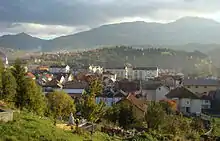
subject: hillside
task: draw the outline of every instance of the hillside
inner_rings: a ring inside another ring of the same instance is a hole
[[[13,122],[5,123],[0,122],[0,141],[28,141],[26,140],[33,141],[40,141],[38,140],[45,141],[53,141],[57,140],[62,141],[82,141],[89,138],[89,136],[82,136],[76,135],[72,133],[69,131],[65,131],[57,128],[53,126],[53,122],[48,119],[37,116],[27,113],[22,112],[21,114],[16,114],[15,119]],[[115,139],[111,139],[108,135],[97,132],[93,137],[94,141],[98,141],[113,140]]]
[[[57,38],[51,41],[48,46],[52,46],[57,48],[62,47],[72,48],[89,47],[108,45],[145,45],[149,44],[156,45],[178,45],[192,43],[210,44],[211,43],[220,43],[218,38],[220,31],[220,24],[214,21],[205,19],[199,18],[186,17],[170,23],[166,24],[140,22],[121,23],[117,24],[106,25],[87,31],[67,36]]]
[[[135,22],[131,22],[115,24],[105,25],[86,31],[78,33],[71,35],[59,37],[48,41],[39,39],[28,35],[24,33],[19,34],[15,35],[7,35],[0,37],[0,46],[9,48],[29,50],[38,49],[42,48],[43,51],[52,51],[62,49],[66,49],[71,50],[75,49],[90,48],[102,46],[126,45],[133,46],[141,46],[145,48],[149,48],[149,45],[155,47],[162,45],[164,47],[169,47],[177,49],[191,49],[191,50],[200,48],[207,50],[210,44],[220,44],[219,36],[220,32],[220,23],[212,20],[194,17],[185,17],[173,22],[165,24],[157,23],[148,23],[139,21]],[[188,48],[185,48],[184,44],[187,44]],[[208,44],[204,46],[200,44]],[[188,44],[193,43],[195,44]],[[193,46],[196,45],[196,47]]]
[[[0,38],[0,47],[9,48],[19,50],[36,50],[42,46],[45,41],[46,40],[44,40],[37,38],[31,36],[25,33],[19,33],[21,34],[11,35],[4,35],[1,37]]]
[[[125,63],[129,63],[136,67],[151,66],[157,66],[161,68],[168,69],[175,69],[193,73],[195,71],[208,71],[208,56],[198,51],[192,52],[188,52],[169,49],[162,48],[158,49],[154,48],[142,49],[137,49],[130,47],[121,47],[112,47],[92,50],[78,53],[79,54],[68,54],[70,55],[62,54],[58,56],[60,57],[55,58],[45,54],[42,58],[46,61],[61,61],[65,62],[70,65],[81,64],[88,66],[89,64],[100,65],[106,67],[122,67]]]

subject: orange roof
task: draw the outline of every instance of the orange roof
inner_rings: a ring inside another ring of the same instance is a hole
[[[28,76],[33,79],[37,78],[35,76],[35,75],[30,72],[28,72],[27,75]]]
[[[146,105],[145,101],[141,100],[136,98],[134,94],[131,93],[125,98],[129,101],[142,111],[145,112],[146,108],[145,110],[145,103]]]

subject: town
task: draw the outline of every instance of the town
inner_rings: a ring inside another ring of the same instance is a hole
[[[30,84],[25,86],[34,85],[33,89],[38,88],[29,92],[46,96],[48,100],[48,109],[55,113],[54,121],[54,125],[64,130],[74,131],[73,127],[76,127],[74,132],[79,133],[79,128],[92,133],[98,131],[98,126],[101,126],[100,131],[114,137],[123,138],[133,138],[142,132],[151,133],[152,138],[161,139],[149,131],[149,129],[157,130],[160,128],[165,128],[166,124],[170,124],[176,128],[169,132],[164,129],[164,133],[170,133],[170,136],[164,135],[163,140],[169,140],[173,139],[171,135],[181,136],[185,138],[190,133],[183,133],[178,131],[183,127],[174,122],[184,122],[180,124],[188,124],[183,120],[189,120],[189,126],[187,130],[195,128],[195,133],[200,135],[199,140],[203,136],[207,136],[203,139],[213,136],[213,139],[217,137],[215,132],[219,130],[219,123],[214,121],[219,121],[219,93],[220,81],[215,77],[200,77],[186,76],[181,72],[176,71],[169,69],[164,69],[154,66],[133,67],[131,64],[127,63],[123,66],[115,68],[105,68],[101,66],[90,65],[84,68],[70,67],[68,64],[64,65],[33,65],[29,63],[25,64],[19,59],[15,61],[12,65],[8,64],[7,55],[1,54],[5,70],[4,69],[2,74],[2,89],[3,87],[2,105],[7,103],[15,108],[17,103],[11,104],[13,100],[19,92],[14,84],[7,84],[15,80],[24,83],[17,79],[17,74],[23,74],[20,79],[23,77],[31,80],[34,84]],[[28,99],[22,99],[20,96],[17,107],[21,109],[22,102],[26,103]],[[9,113],[9,118],[2,116],[3,121],[8,121],[13,120]],[[88,105],[87,101],[90,97],[93,102],[93,105]],[[170,117],[172,123],[162,123]],[[29,105],[24,104],[25,109],[31,111]],[[4,83],[4,74],[7,79],[13,79]],[[66,101],[70,107],[60,104]],[[34,108],[40,107],[41,111],[42,107],[38,105]],[[4,91],[10,94],[8,97]],[[70,105],[76,105],[72,109]],[[43,115],[52,116],[44,113]],[[17,81],[17,87],[20,85]],[[35,108],[35,112],[39,114]],[[185,119],[181,119],[182,115]],[[175,134],[173,132],[180,132]]]
[[[220,17],[219,0],[98,0],[0,0],[0,141],[220,141],[220,39]]]

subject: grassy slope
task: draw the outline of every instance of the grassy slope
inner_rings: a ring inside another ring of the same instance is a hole
[[[53,141],[57,140],[62,141],[83,141],[87,137],[75,135],[70,132],[66,131],[64,131],[53,126],[52,121],[45,119],[40,119],[40,117],[35,116],[25,113],[23,113],[16,116],[15,121],[7,123],[1,123],[0,126],[0,141],[37,141],[41,140],[46,141]],[[108,136],[99,132],[97,132],[93,137],[94,141],[98,141],[113,140]]]
[[[216,126],[217,127],[215,133],[216,136],[220,136],[220,118],[215,118]]]

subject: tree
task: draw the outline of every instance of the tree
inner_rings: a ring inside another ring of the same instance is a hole
[[[22,64],[21,60],[17,59],[15,62],[14,66],[13,64],[12,72],[13,76],[14,76],[17,83],[16,95],[15,100],[15,105],[16,107],[21,109],[22,110],[26,105],[27,92],[26,90],[28,86],[27,86],[25,74],[25,69],[22,65]]]
[[[120,107],[119,106],[115,104],[115,106],[114,104],[111,108],[110,106],[109,108],[106,112],[105,118],[109,121],[115,124],[117,124],[119,117]]]
[[[28,87],[26,88],[27,96],[27,100],[26,98],[27,103],[27,107],[26,108],[31,112],[35,113],[39,115],[42,115],[44,113],[45,107],[46,106],[44,94],[42,92],[41,88],[37,85],[35,81],[31,79],[27,79],[26,82]]]
[[[7,102],[11,104],[9,105],[14,105],[15,101],[16,91],[17,85],[16,81],[14,77],[9,69],[8,69],[4,71],[2,78],[3,86],[2,84],[3,95],[3,99]]]
[[[145,119],[147,123],[148,127],[148,128],[156,130],[158,130],[162,125],[165,121],[165,118],[166,114],[163,108],[160,103],[155,102],[151,102],[148,106],[147,110],[147,114],[145,115]]]
[[[96,78],[94,78],[89,81],[89,87],[83,95],[83,98],[80,100],[78,105],[79,105],[80,112],[81,112],[83,117],[87,119],[88,121],[95,122],[99,120],[99,119],[105,115],[105,103],[101,102],[97,104],[95,100],[95,97],[100,94],[101,94],[103,87],[100,80]]]
[[[49,110],[50,110],[52,115],[54,119],[55,124],[56,123],[56,119],[59,117],[68,117],[70,113],[75,113],[75,107],[73,99],[67,94],[65,92],[61,91],[57,91],[50,93],[47,95],[48,103]]]
[[[122,127],[126,129],[133,123],[134,123],[136,119],[135,120],[135,115],[134,117],[133,111],[131,106],[126,104],[127,103],[120,103],[119,105],[119,109],[120,107],[118,118],[119,116],[118,122],[120,127]]]
[[[2,99],[2,93],[3,95],[2,88],[3,87],[2,84],[3,86],[2,81],[2,77],[4,69],[4,65],[1,59],[0,60],[0,99]]]

